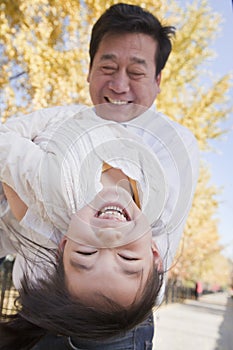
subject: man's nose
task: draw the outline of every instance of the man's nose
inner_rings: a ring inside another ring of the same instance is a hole
[[[115,93],[119,94],[128,92],[130,89],[130,83],[129,78],[126,72],[124,71],[120,71],[111,76],[111,80],[109,82],[109,88],[115,92]]]
[[[121,241],[122,237],[122,233],[118,230],[114,228],[110,228],[109,227],[105,228],[101,228],[98,232],[97,230],[96,235],[102,247],[110,248],[113,246],[117,245],[117,243]]]

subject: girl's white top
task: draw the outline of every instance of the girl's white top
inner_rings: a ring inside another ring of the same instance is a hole
[[[18,232],[35,241],[55,248],[61,238],[67,231],[73,214],[89,203],[102,188],[100,180],[103,162],[120,169],[128,176],[137,181],[141,207],[153,229],[153,237],[159,249],[166,270],[170,267],[180,240],[191,204],[198,175],[198,148],[195,138],[189,130],[170,120],[165,116],[151,109],[131,121],[121,124],[101,119],[90,109],[80,105],[45,109],[24,117],[12,118],[0,127],[0,180],[13,188],[29,208],[22,221],[18,223],[13,219],[3,194],[0,195],[0,255],[3,256],[8,253],[15,253],[18,249],[14,234]],[[33,253],[27,249],[24,254],[29,256]],[[16,264],[17,274],[23,269]]]

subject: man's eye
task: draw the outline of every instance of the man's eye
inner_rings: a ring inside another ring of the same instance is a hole
[[[76,251],[76,253],[87,256],[95,254],[97,251],[90,252]]]
[[[131,77],[138,78],[143,77],[146,75],[142,72],[129,72],[129,74]]]
[[[124,260],[131,261],[135,261],[139,259],[135,258],[123,255],[119,254],[120,257]]]
[[[102,69],[105,73],[110,74],[116,71],[116,68],[111,66],[103,66]]]

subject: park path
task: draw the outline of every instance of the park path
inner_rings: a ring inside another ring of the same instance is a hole
[[[187,300],[184,304],[175,303],[161,306],[155,313],[156,335],[154,341],[154,345],[153,350],[233,350],[233,298],[228,297],[227,293],[216,293],[202,296],[198,301],[194,300]]]

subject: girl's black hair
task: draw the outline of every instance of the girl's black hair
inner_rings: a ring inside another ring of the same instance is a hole
[[[17,314],[9,316],[8,320],[0,322],[0,350],[25,350],[30,349],[44,336],[48,334],[68,336],[82,339],[95,340],[102,340],[119,335],[133,328],[147,318],[150,314],[155,302],[162,284],[163,274],[155,268],[152,269],[140,298],[129,307],[125,308],[108,298],[99,295],[104,301],[106,308],[101,305],[93,307],[86,305],[79,299],[71,295],[66,286],[62,258],[60,255],[57,264],[55,264],[52,272],[47,274],[45,279],[39,278],[38,280],[32,279],[25,273],[17,302],[18,306]],[[46,261],[45,269],[47,270],[48,261]]]

